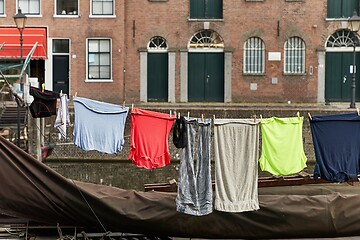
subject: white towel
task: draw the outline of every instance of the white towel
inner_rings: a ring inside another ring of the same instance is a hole
[[[215,193],[215,201],[214,208],[219,211],[232,212],[238,212],[251,211],[259,209],[258,194],[258,183],[259,129],[259,121],[252,119],[215,119],[214,124],[215,165],[215,180],[216,184]]]
[[[54,127],[58,129],[62,137],[66,139],[66,129],[67,125],[70,125],[70,118],[68,108],[68,101],[67,94],[61,94],[60,98],[59,107],[57,112],[57,116],[54,125]]]

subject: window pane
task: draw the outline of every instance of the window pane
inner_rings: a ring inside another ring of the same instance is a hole
[[[103,14],[108,15],[113,15],[113,5],[112,1],[105,1],[103,5]]]
[[[102,13],[102,4],[101,2],[97,2],[93,1],[93,5],[92,10],[94,15],[101,15]]]
[[[97,15],[113,15],[113,0],[93,0],[92,3],[92,14]]]
[[[100,69],[100,78],[105,79],[110,79],[110,67],[108,66],[101,66]]]
[[[98,79],[100,77],[99,74],[98,66],[90,66],[89,69],[89,74],[88,78],[91,79]]]
[[[56,13],[59,15],[77,15],[78,13],[78,0],[57,0],[56,7],[57,5],[57,9]]]
[[[88,63],[91,65],[93,65],[96,60],[95,61],[96,55],[97,54],[93,54],[89,53],[88,58]]]
[[[100,59],[101,65],[110,65],[110,54],[106,53],[102,53],[101,55],[100,53]]]
[[[41,0],[30,0],[29,9],[29,13],[35,14],[39,14],[40,12],[40,3],[39,1]]]
[[[108,40],[101,40],[100,45],[100,52],[109,52],[110,50],[110,41]]]
[[[54,39],[53,42],[53,53],[69,53],[69,40],[67,39]]]
[[[98,54],[90,54],[89,57],[89,65],[98,65],[100,64],[99,59],[100,61],[99,56]]]
[[[99,51],[98,44],[98,40],[89,40],[89,50],[87,51],[92,52],[97,52]]]
[[[29,7],[28,0],[19,0],[18,4],[20,5],[18,7],[22,10],[22,14],[23,12],[24,14],[29,13]]]

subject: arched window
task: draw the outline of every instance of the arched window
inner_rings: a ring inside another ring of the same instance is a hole
[[[151,38],[148,44],[148,50],[159,51],[163,51],[168,49],[168,46],[166,41],[163,37],[159,36],[156,36]]]
[[[216,32],[212,30],[202,30],[193,35],[193,36],[190,40],[188,47],[190,49],[195,49],[200,48],[202,49],[206,48],[213,49],[222,49],[224,48],[224,44],[223,40],[220,35]]]
[[[265,45],[262,39],[261,39],[257,37],[251,37],[245,42],[244,47],[244,73],[250,73],[257,74],[264,73],[265,71]]]
[[[326,47],[334,48],[353,47],[354,45],[354,40],[356,37],[354,33],[347,29],[342,29],[335,32],[335,33],[330,36],[326,43]]]
[[[305,73],[305,44],[303,40],[301,38],[297,37],[291,37],[285,42],[284,49],[284,73]]]

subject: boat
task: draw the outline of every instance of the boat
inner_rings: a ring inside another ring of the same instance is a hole
[[[259,197],[260,209],[256,211],[237,213],[222,212],[214,210],[211,214],[204,216],[193,216],[177,212],[175,202],[176,192],[143,191],[127,190],[109,186],[82,182],[66,178],[1,136],[0,138],[0,227],[7,227],[13,229],[20,224],[26,228],[26,232],[30,231],[38,233],[47,229],[56,229],[58,234],[67,229],[75,232],[76,239],[96,239],[88,237],[95,233],[99,238],[123,239],[119,236],[152,236],[158,239],[186,238],[227,239],[271,239],[343,237],[360,236],[360,187],[359,182],[346,183],[328,183],[287,186],[265,187],[259,189]]]

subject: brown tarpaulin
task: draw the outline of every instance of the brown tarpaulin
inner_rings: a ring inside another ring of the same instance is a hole
[[[43,224],[49,226],[63,225],[81,227],[89,231],[106,232],[105,231],[134,233],[159,236],[205,238],[282,238],[360,236],[360,187],[357,183],[352,186],[347,184],[333,184],[263,188],[259,189],[260,210],[246,213],[228,213],[215,211],[209,215],[201,217],[190,216],[176,212],[175,207],[175,193],[141,192],[121,189],[69,180],[35,159],[0,136],[0,213],[9,216]]]

